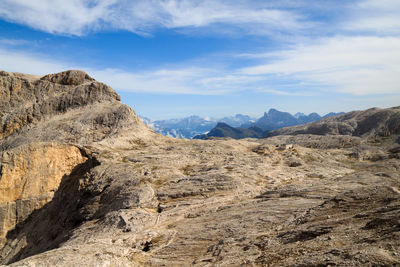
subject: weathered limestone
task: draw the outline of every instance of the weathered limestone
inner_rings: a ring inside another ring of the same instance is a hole
[[[119,95],[107,85],[97,82],[85,73],[80,71],[68,71],[66,72],[52,75],[48,75],[38,80],[30,81],[24,76],[13,74],[9,74],[4,72],[0,73],[0,100],[1,107],[0,130],[0,138],[6,137],[28,124],[33,123],[57,114],[61,114],[75,108],[82,107],[101,101],[107,101],[120,100]]]
[[[63,177],[70,174],[74,167],[84,162],[87,158],[83,156],[81,152],[77,147],[69,145],[53,144],[39,144],[41,143],[18,147],[12,150],[4,151],[0,154],[0,164],[1,168],[0,175],[0,241],[4,238],[6,233],[21,221],[25,220],[32,211],[41,207],[51,200]]]

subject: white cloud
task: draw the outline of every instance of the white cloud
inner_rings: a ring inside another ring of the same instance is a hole
[[[82,0],[43,0],[39,1],[21,0],[2,0],[0,7],[0,17],[15,22],[27,25],[31,27],[52,33],[79,35],[83,34],[86,30],[99,28],[104,23],[103,18],[110,17],[112,10],[112,6],[117,1],[111,0],[88,1]]]
[[[30,74],[43,75],[50,73],[58,72],[63,71],[67,69],[73,69],[75,68],[71,65],[60,63],[53,60],[47,58],[42,55],[38,55],[30,54],[18,51],[14,51],[0,46],[0,69],[10,72],[18,72]]]
[[[206,67],[189,63],[183,63],[174,67],[166,67],[137,71],[130,71],[118,69],[98,69],[88,66],[59,62],[44,55],[22,52],[0,46],[0,67],[7,71],[15,71],[34,74],[43,74],[52,73],[69,69],[83,69],[98,80],[108,84],[117,90],[148,93],[215,95],[229,94],[242,91],[264,92],[269,94],[293,96],[300,95],[313,95],[327,91],[358,95],[400,94],[400,38],[392,37],[335,37],[316,41],[311,44],[298,45],[294,49],[261,54],[259,59],[266,63],[239,69],[231,69],[222,66]],[[254,59],[256,55],[251,53],[250,57]]]
[[[207,95],[226,94],[235,90],[241,89],[233,86],[240,81],[222,84],[207,82],[207,79],[211,79],[220,75],[224,75],[222,70],[198,67],[189,67],[185,66],[173,68],[165,68],[135,72],[131,72],[118,69],[98,69],[91,67],[68,63],[59,62],[42,54],[33,54],[19,51],[0,46],[0,69],[10,72],[20,72],[29,74],[42,75],[64,71],[70,69],[80,69],[84,70],[97,80],[105,83],[117,90],[122,91],[149,93],[178,94],[188,94]]]
[[[400,1],[396,0],[364,0],[358,2],[351,7],[350,12],[350,17],[342,26],[345,30],[358,31],[372,32],[378,34],[400,34]]]
[[[142,34],[149,34],[153,29],[161,27],[170,29],[183,28],[198,28],[218,24],[229,25],[234,28],[245,29],[246,33],[263,34],[281,30],[292,31],[303,27],[303,17],[291,11],[274,8],[266,8],[262,2],[257,2],[214,0],[149,0],[145,1],[109,0],[43,0],[39,1],[23,0],[2,0],[0,7],[0,17],[13,22],[21,23],[40,30],[52,33],[72,35],[83,35],[89,31],[94,31],[104,28],[110,28],[123,29]]]
[[[0,18],[25,25],[51,33],[81,36],[93,31],[97,31],[105,29],[119,29],[128,30],[138,34],[149,35],[155,30],[160,28],[173,29],[185,32],[202,29],[209,33],[216,31],[220,33],[231,33],[267,35],[276,37],[285,34],[307,34],[306,29],[311,33],[317,33],[324,34],[330,31],[342,32],[349,31],[375,32],[381,34],[400,34],[400,0],[362,0],[340,3],[336,1],[290,1],[276,0],[268,1],[246,0],[103,0],[42,0],[38,1],[24,0],[1,0],[0,9]],[[317,14],[324,14],[323,18],[315,19]]]
[[[200,67],[187,67],[183,66],[179,68],[169,69],[149,70],[135,73],[114,69],[97,70],[91,69],[87,69],[88,73],[98,80],[108,84],[118,90],[123,91],[149,93],[174,94],[214,95],[226,95],[244,91],[249,91],[265,93],[276,95],[299,96],[311,95],[313,94],[304,90],[299,91],[285,85],[277,85],[275,81],[269,77],[237,74],[227,74],[227,70],[223,69],[216,69]],[[278,87],[282,90],[273,89]]]
[[[281,90],[271,89],[267,89],[261,88],[260,91],[268,93],[275,95],[288,96],[311,96],[314,95],[309,92],[288,92]]]
[[[236,25],[245,25],[248,23],[252,23],[266,26],[270,26],[274,28],[282,28],[291,29],[300,27],[297,21],[299,16],[287,11],[274,9],[257,8],[257,6],[241,5],[235,4],[234,2],[229,4],[219,1],[209,1],[170,1],[162,3],[162,9],[166,11],[165,13],[170,15],[170,20],[164,25],[168,28],[185,27],[199,27],[208,25],[214,23],[224,23]]]
[[[392,37],[331,37],[333,38],[323,39],[311,44],[305,45],[299,45],[291,50],[285,51],[281,51],[271,54],[273,60],[264,64],[244,68],[238,72],[243,75],[264,76],[273,76],[283,81],[301,81],[314,87],[327,88],[340,92],[358,95],[375,94],[389,94],[393,93],[398,94],[400,91],[400,38]],[[264,57],[267,55],[263,54],[260,56]]]
[[[205,87],[200,84],[197,84],[203,77],[209,75],[210,70],[199,68],[182,68],[178,69],[164,69],[134,73],[116,69],[94,70],[88,70],[89,74],[98,80],[111,85],[113,88],[124,91],[151,93],[180,94],[188,94],[209,95],[225,93],[225,88]]]
[[[21,39],[6,39],[2,38],[4,39],[0,39],[0,45],[11,46],[20,46],[35,43],[33,42]]]

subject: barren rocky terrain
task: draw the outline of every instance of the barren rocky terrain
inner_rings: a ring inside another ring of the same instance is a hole
[[[14,266],[333,266],[394,266],[400,264],[400,139],[399,108],[377,109],[329,118],[329,125],[350,125],[353,130],[320,132],[296,132],[298,128],[288,128],[268,138],[235,140],[231,139],[191,140],[168,138],[155,133],[138,119],[134,111],[119,102],[120,98],[109,86],[96,81],[82,71],[69,71],[40,77],[0,71],[0,264]]]

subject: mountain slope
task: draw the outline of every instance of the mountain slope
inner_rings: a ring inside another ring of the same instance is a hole
[[[331,112],[322,117],[316,113],[311,113],[308,115],[304,115],[306,114],[297,112],[294,116],[287,112],[282,112],[275,109],[271,109],[267,112],[269,113],[265,112],[263,116],[253,123],[248,123],[241,126],[246,128],[254,126],[262,129],[266,131],[273,130],[285,127],[298,125],[299,124],[303,124],[319,120],[322,118],[334,116],[342,114],[343,113],[335,113]]]
[[[262,129],[257,127],[243,128],[237,127],[237,128],[229,126],[228,124],[220,122],[208,133],[203,135],[196,136],[192,139],[208,139],[214,137],[230,137],[234,139],[253,138],[260,138],[265,135],[265,133]]]
[[[265,130],[270,130],[287,126],[290,126],[298,124],[298,122],[294,116],[287,112],[282,112],[275,109],[270,109],[267,114],[266,111],[263,116],[259,119],[252,125],[250,126],[256,126]]]
[[[309,134],[322,135],[340,135],[365,136],[387,136],[393,134],[400,134],[400,107],[394,107],[392,108],[384,109],[374,108],[364,111],[355,111],[332,117],[322,119],[322,120],[304,125],[284,128],[269,132],[266,136],[287,135]]]

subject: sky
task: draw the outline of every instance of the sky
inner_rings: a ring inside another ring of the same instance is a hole
[[[217,0],[37,0],[0,0],[0,69],[10,72],[20,72],[41,75],[72,69],[82,69],[97,80],[108,84],[120,94],[124,103],[132,107],[139,115],[153,119],[179,118],[194,115],[218,118],[239,113],[259,117],[271,108],[289,112],[320,113],[360,110],[375,107],[400,106],[400,0],[394,0]]]

